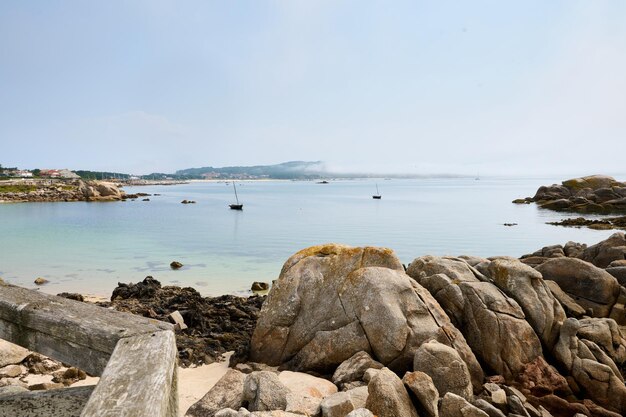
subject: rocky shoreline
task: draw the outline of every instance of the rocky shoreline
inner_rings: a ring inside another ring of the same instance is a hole
[[[235,351],[226,374],[185,414],[190,417],[289,416],[357,417],[361,416],[526,417],[618,416],[626,413],[626,306],[626,234],[619,232],[592,246],[573,242],[545,247],[519,258],[498,256],[490,258],[421,256],[405,268],[390,249],[370,247],[359,248],[330,244],[304,249],[288,259],[267,297],[203,297],[192,288],[164,287],[150,276],[138,284],[118,284],[110,300],[99,305],[178,324],[176,335],[181,365],[192,367],[214,361],[225,351]]]
[[[512,200],[517,204],[525,204],[536,203],[541,208],[562,211],[585,213],[609,214],[626,212],[626,182],[620,182],[609,176],[599,175],[594,175],[571,179],[564,181],[559,185],[541,186],[533,197],[529,197]]]
[[[89,202],[104,201],[120,201],[128,199],[135,199],[144,196],[150,196],[145,193],[131,194],[127,194],[120,188],[120,184],[110,182],[102,181],[64,180],[22,180],[20,181],[4,181],[0,182],[0,203],[43,202],[70,202],[85,201]]]

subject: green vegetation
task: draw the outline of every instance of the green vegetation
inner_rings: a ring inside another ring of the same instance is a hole
[[[115,179],[129,179],[130,175],[128,174],[113,172],[94,171],[86,170],[79,170],[73,171],[83,179],[90,180],[98,179],[97,180],[114,178]]]
[[[0,194],[5,193],[26,193],[34,191],[37,189],[37,186],[35,185],[15,184],[17,185],[0,185]]]

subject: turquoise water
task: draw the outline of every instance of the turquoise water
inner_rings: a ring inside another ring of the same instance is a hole
[[[544,223],[565,218],[563,214],[538,209],[533,205],[513,205],[511,199],[532,195],[540,185],[560,182],[556,179],[469,178],[465,179],[372,180],[334,181],[326,185],[309,182],[238,182],[239,198],[245,204],[242,212],[230,210],[226,206],[234,201],[232,186],[224,183],[194,183],[182,185],[127,188],[127,192],[161,193],[148,202],[134,201],[107,203],[48,203],[0,204],[0,277],[11,283],[33,288],[33,279],[40,276],[51,280],[42,290],[51,293],[66,291],[109,295],[118,282],[136,282],[150,274],[163,283],[195,287],[206,295],[245,292],[255,280],[270,281],[278,276],[283,263],[291,254],[307,246],[328,242],[338,242],[351,245],[373,245],[393,248],[404,264],[421,255],[522,255],[546,245],[574,241],[594,243],[609,236],[612,232],[551,226]],[[179,271],[170,270],[169,263],[175,259],[186,265]],[[383,197],[379,200],[372,200],[376,181]],[[180,205],[182,199],[196,200],[198,204]],[[513,227],[504,227],[502,223],[519,223]]]

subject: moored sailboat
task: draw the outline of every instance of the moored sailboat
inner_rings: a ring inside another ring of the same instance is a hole
[[[236,199],[236,204],[231,204],[229,205],[230,209],[235,210],[243,210],[243,204],[240,204],[237,193],[235,183],[235,181],[233,181],[233,186]]]

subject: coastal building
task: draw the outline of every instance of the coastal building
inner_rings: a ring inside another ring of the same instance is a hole
[[[73,172],[67,169],[44,169],[39,172],[41,177],[50,178],[54,178],[75,179],[79,179],[80,176]]]

